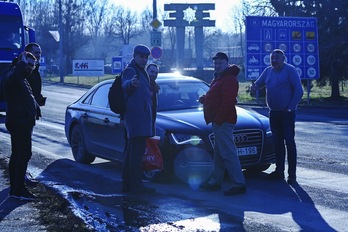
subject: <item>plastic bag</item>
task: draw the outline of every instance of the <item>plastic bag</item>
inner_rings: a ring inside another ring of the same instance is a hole
[[[146,148],[145,152],[143,156],[143,170],[147,171],[162,170],[163,168],[163,158],[160,150],[158,146],[158,145],[160,141],[160,137],[159,136],[155,136],[146,139]]]

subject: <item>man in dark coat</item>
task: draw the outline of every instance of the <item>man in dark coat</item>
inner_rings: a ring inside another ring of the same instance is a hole
[[[123,180],[122,187],[123,192],[140,193],[147,193],[155,191],[142,185],[142,158],[145,152],[146,146],[146,138],[154,136],[152,105],[152,94],[150,84],[150,80],[145,69],[150,51],[148,47],[144,45],[138,45],[134,47],[133,58],[130,63],[124,71],[122,77],[123,96],[127,99],[126,108],[124,115],[124,123],[127,133],[127,137],[128,143],[123,166],[123,171],[122,176]]]
[[[33,200],[38,198],[28,190],[24,183],[25,175],[29,161],[32,155],[32,142],[31,138],[33,128],[35,124],[35,120],[39,118],[40,113],[40,109],[34,97],[29,83],[27,79],[35,68],[36,60],[35,56],[32,54],[24,51],[19,57],[17,64],[8,72],[5,78],[5,96],[7,103],[6,118],[5,125],[11,136],[11,147],[12,151],[9,164],[10,189],[9,196],[23,200]]]

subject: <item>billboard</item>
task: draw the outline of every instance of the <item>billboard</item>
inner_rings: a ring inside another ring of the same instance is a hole
[[[104,60],[73,60],[73,75],[76,76],[103,76],[104,74]]]
[[[320,74],[319,65],[318,37],[317,24],[317,19],[312,17],[274,17],[252,16],[246,16],[246,58],[245,63],[246,79],[251,80],[257,79],[264,69],[270,65],[270,54],[272,50],[278,48],[284,51],[286,56],[286,62],[295,66],[302,80],[303,79],[318,79]]]

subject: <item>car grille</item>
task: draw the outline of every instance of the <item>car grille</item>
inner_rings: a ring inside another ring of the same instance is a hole
[[[253,155],[249,155],[239,156],[240,160],[242,166],[247,165],[254,164],[259,162],[261,158],[261,154],[263,143],[263,135],[262,130],[235,130],[233,134],[234,134],[234,140],[237,148],[251,147],[256,146],[257,150],[257,154]],[[213,133],[209,135],[210,142],[212,147],[214,147],[215,143],[215,137]]]

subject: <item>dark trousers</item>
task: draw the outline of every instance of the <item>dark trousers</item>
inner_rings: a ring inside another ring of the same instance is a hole
[[[284,111],[270,111],[270,124],[272,133],[274,138],[276,153],[276,172],[284,172],[285,168],[285,151],[287,152],[288,170],[288,175],[292,178],[296,178],[297,153],[295,141],[294,136],[295,138],[295,121],[296,115],[295,111],[288,112]],[[284,149],[286,145],[286,150]]]
[[[31,158],[32,154],[32,141],[31,137],[32,135],[33,125],[22,124],[6,123],[6,129],[10,132],[11,138],[11,147],[12,151],[9,164],[9,172],[11,192],[14,193],[20,193],[20,192],[24,186],[25,176],[27,169],[28,163]]]
[[[125,157],[123,165],[122,177],[123,179],[123,186],[130,189],[130,190],[134,190],[143,187],[142,182],[142,174],[143,170],[142,165],[142,158],[145,152],[146,146],[146,137],[137,137],[129,139],[128,138],[128,143]]]

